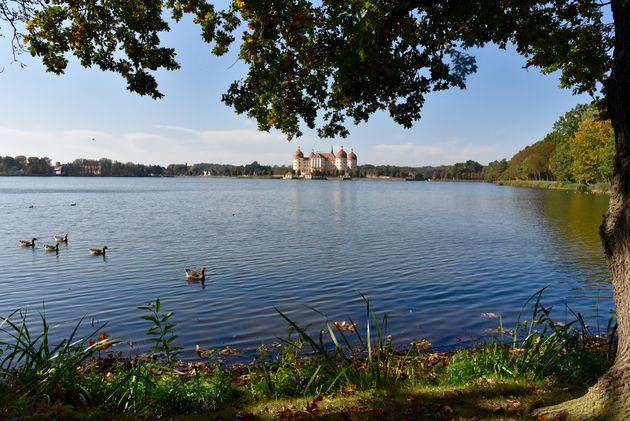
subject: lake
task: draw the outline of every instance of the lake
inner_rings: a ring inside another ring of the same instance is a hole
[[[287,335],[287,323],[274,311],[275,306],[302,324],[319,326],[323,317],[308,307],[314,307],[336,321],[355,319],[362,331],[365,325],[365,308],[360,292],[369,298],[375,312],[389,315],[388,332],[397,346],[406,346],[413,340],[425,338],[440,349],[473,342],[496,331],[499,320],[481,316],[485,313],[501,314],[505,326],[513,326],[527,298],[547,284],[542,303],[553,306],[559,321],[571,320],[571,310],[585,314],[593,330],[604,329],[613,308],[611,287],[597,230],[608,201],[607,196],[498,186],[480,183],[369,181],[312,181],[212,178],[130,178],[0,177],[0,316],[27,307],[31,316],[43,311],[57,338],[68,334],[82,316],[84,332],[93,325],[107,322],[105,331],[126,341],[116,348],[124,353],[146,351],[148,323],[137,308],[160,297],[163,309],[175,312],[177,343],[183,347],[182,358],[192,358],[194,347],[235,347],[249,354],[262,344],[270,344]],[[184,267],[207,267],[205,284],[186,282]],[[70,238],[57,254],[44,252],[42,245],[67,232]],[[39,238],[36,249],[18,247],[18,239]],[[89,255],[87,248],[108,246],[106,258]]]

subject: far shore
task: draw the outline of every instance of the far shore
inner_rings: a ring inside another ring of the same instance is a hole
[[[601,183],[587,184],[563,181],[531,180],[500,180],[493,183],[499,186],[522,187],[543,189],[572,191],[577,193],[598,194],[611,194],[611,185],[609,182]],[[263,179],[284,180],[283,176],[279,175],[239,175],[235,176],[225,175],[213,175],[209,176],[199,175],[159,175],[137,176],[102,176],[94,175],[72,176],[38,175],[28,175],[0,174],[0,177],[72,178],[184,178],[231,179]],[[354,177],[350,180],[359,181],[406,181],[405,178],[398,177],[384,176],[376,177],[370,176],[368,177]],[[488,181],[469,179],[464,180],[458,179],[428,179],[419,181],[427,182],[470,183],[492,183]],[[325,180],[341,180],[341,177],[333,176],[329,176]],[[300,177],[296,177],[290,180],[310,181]]]

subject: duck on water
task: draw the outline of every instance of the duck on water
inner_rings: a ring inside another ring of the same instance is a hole
[[[20,247],[29,247],[34,248],[35,246],[35,241],[38,239],[34,237],[32,240],[19,240],[19,243]]]
[[[54,236],[54,238],[55,242],[60,243],[67,243],[68,241],[68,235],[67,233],[63,236]]]
[[[54,252],[58,253],[59,251],[59,243],[54,244],[56,245],[52,245],[46,244],[44,246],[44,250],[48,252]]]
[[[187,268],[185,269],[186,275],[186,279],[189,280],[194,280],[201,281],[205,280],[205,267],[202,267],[200,271],[195,271],[194,268]]]
[[[89,252],[91,255],[100,256],[105,256],[106,251],[108,248],[109,247],[105,246],[101,249],[97,248],[91,248],[90,247]]]

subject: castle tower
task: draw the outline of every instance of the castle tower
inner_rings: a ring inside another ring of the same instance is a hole
[[[340,171],[344,171],[344,172],[348,170],[347,161],[347,155],[342,146],[340,150],[338,151],[336,155],[335,164],[336,168]]]
[[[347,159],[348,171],[352,174],[356,174],[357,168],[357,156],[354,152],[352,148],[351,151],[348,155]]]
[[[296,151],[293,156],[293,169],[296,173],[298,172],[302,172],[304,169],[304,155],[301,151],[299,147]]]

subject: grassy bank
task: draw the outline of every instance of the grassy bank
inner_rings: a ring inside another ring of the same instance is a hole
[[[532,408],[559,402],[585,392],[573,385],[590,385],[609,367],[614,357],[614,328],[611,322],[603,336],[592,335],[578,313],[574,322],[566,324],[556,323],[549,317],[550,309],[541,304],[541,290],[529,300],[529,315],[508,332],[498,318],[497,337],[475,347],[450,353],[433,351],[426,341],[418,341],[405,350],[395,350],[386,334],[387,317],[376,317],[366,299],[366,324],[361,328],[353,322],[336,322],[324,318],[321,328],[312,334],[278,309],[279,319],[287,322],[289,333],[272,347],[259,349],[258,355],[246,364],[229,363],[233,349],[196,349],[199,360],[195,362],[179,362],[172,313],[162,311],[159,300],[140,308],[148,325],[147,337],[152,346],[148,354],[125,359],[110,348],[118,342],[98,327],[86,338],[76,338],[79,325],[60,343],[52,345],[48,339],[49,329],[43,316],[35,334],[25,314],[16,313],[3,320],[0,361],[0,419],[49,418],[74,419],[125,419],[167,417],[177,419],[213,418],[232,419],[296,419],[319,416],[335,419],[450,419],[482,417],[486,419],[520,419],[527,416]]]
[[[497,185],[506,186],[520,187],[539,188],[546,189],[565,190],[586,193],[610,194],[611,190],[611,186],[610,183],[599,183],[588,185],[577,183],[561,181],[528,180],[501,180],[496,182]]]

